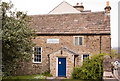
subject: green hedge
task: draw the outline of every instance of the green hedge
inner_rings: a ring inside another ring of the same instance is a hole
[[[83,65],[80,67],[75,67],[73,72],[72,77],[74,79],[88,79],[86,80],[91,79],[102,79],[103,75],[103,67],[102,63],[103,57],[105,54],[105,53],[101,54],[96,54],[91,57],[87,58],[83,61]]]

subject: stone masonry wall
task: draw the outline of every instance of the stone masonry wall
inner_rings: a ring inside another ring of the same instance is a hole
[[[24,63],[24,62],[22,63],[23,67],[23,68],[20,69],[18,73],[18,75],[24,74],[28,74],[32,75],[33,74],[37,74],[42,73],[46,71],[49,71],[50,69],[48,54],[52,53],[56,51],[62,47],[66,47],[71,50],[80,55],[77,57],[76,58],[76,66],[81,66],[82,64],[81,58],[82,54],[89,54],[96,53],[100,53],[100,35],[77,35],[79,36],[83,36],[84,38],[84,45],[80,46],[79,45],[77,46],[74,45],[74,35],[68,35],[64,36],[64,35],[55,36],[51,35],[52,36],[37,36],[36,39],[33,40],[34,43],[36,43],[36,46],[42,47],[42,63],[33,63],[32,60],[29,62]],[[101,35],[101,51],[104,52],[110,53],[111,45],[111,40],[110,35]],[[59,39],[59,43],[54,44],[52,43],[47,43],[47,39]]]

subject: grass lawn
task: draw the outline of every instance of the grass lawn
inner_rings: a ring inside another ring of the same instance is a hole
[[[18,76],[8,77],[4,77],[3,76],[2,81],[51,81],[53,80],[47,80],[45,75],[44,77],[42,74],[39,74],[35,75],[28,75]],[[69,79],[65,79],[63,80],[59,80],[60,81],[100,81],[98,80],[77,80]],[[54,80],[54,81],[58,81],[58,80]]]
[[[38,79],[45,79],[46,77],[42,75],[38,74],[36,75],[30,75],[18,76],[8,77],[4,77],[1,79],[5,80],[9,80],[7,79],[11,80],[20,79],[22,80],[25,79],[23,80],[28,79],[26,80],[30,79],[28,80],[32,79],[30,80],[35,79],[33,80]]]

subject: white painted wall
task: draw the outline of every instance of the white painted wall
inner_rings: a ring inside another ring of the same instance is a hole
[[[74,13],[81,13],[81,12],[77,10],[72,6],[66,2],[64,1],[61,3],[51,11],[50,10],[49,14],[61,14]]]

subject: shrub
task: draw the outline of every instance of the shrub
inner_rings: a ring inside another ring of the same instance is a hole
[[[80,67],[74,67],[74,70],[72,76],[73,79],[100,79],[101,80],[103,76],[103,65],[102,64],[103,56],[106,54],[104,53],[100,54],[97,54],[92,56],[90,59],[86,58],[87,59],[83,61],[83,65]]]

